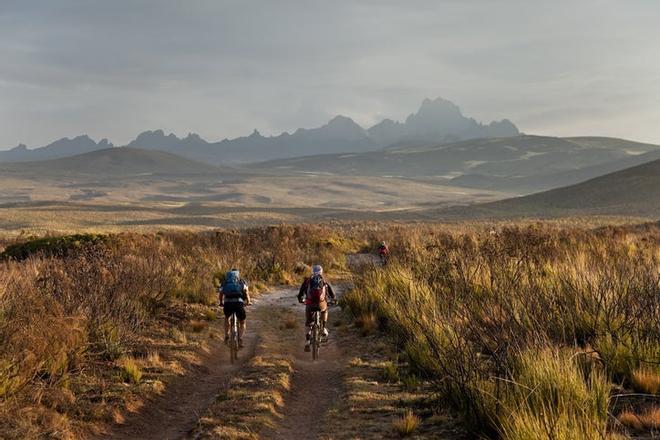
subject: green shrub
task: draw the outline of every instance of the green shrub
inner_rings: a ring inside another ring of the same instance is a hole
[[[109,236],[100,234],[76,234],[56,237],[49,237],[33,239],[26,242],[9,245],[0,255],[0,259],[9,259],[19,261],[24,260],[35,254],[46,256],[62,257],[72,253],[85,246],[108,243],[110,239]]]
[[[119,360],[120,376],[122,381],[128,383],[139,384],[141,380],[142,376],[142,372],[134,358],[126,357]]]
[[[385,381],[392,383],[397,383],[400,379],[398,365],[391,361],[386,361],[383,366],[383,377]]]

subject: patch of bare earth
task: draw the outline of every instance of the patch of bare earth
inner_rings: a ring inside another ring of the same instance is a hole
[[[143,355],[138,358],[142,372],[141,387],[153,387],[149,392],[132,393],[133,398],[120,408],[114,409],[114,425],[102,428],[94,438],[105,439],[127,439],[132,438],[165,440],[180,438],[194,428],[199,414],[207,408],[219,392],[226,387],[233,372],[240,368],[240,364],[230,365],[228,352],[222,341],[222,319],[210,319],[201,318],[188,321],[187,325],[180,327],[176,326],[161,329],[170,337],[163,338],[156,334],[139,348]],[[257,342],[255,336],[249,335],[246,342],[247,350],[252,351]]]
[[[395,426],[408,413],[418,420],[418,424],[407,437],[416,439],[445,439],[456,440],[469,438],[456,416],[444,409],[429,384],[413,376],[409,376],[404,367],[398,367],[396,363],[396,354],[392,348],[392,344],[381,335],[363,335],[363,331],[348,323],[348,318],[342,317],[333,322],[338,343],[345,351],[342,361],[341,372],[343,383],[343,395],[335,403],[325,417],[322,430],[317,438],[325,440],[398,438],[403,437]]]
[[[321,349],[319,361],[312,361],[310,353],[304,351],[304,310],[296,301],[294,289],[285,289],[261,297],[249,315],[249,347],[240,353],[242,362],[232,367],[229,363],[225,347],[218,338],[209,343],[207,353],[200,359],[197,367],[168,384],[162,395],[147,401],[107,438],[188,439],[360,439],[400,437],[394,425],[407,411],[420,420],[410,438],[466,438],[455,419],[437,407],[427,386],[419,383],[407,385],[401,380],[392,381],[382,372],[392,357],[391,345],[379,336],[361,336],[360,332],[338,308],[331,310],[330,324],[331,338]]]

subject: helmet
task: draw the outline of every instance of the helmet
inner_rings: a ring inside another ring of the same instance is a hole
[[[234,268],[232,268],[229,273],[231,275],[237,277],[235,278],[240,278],[240,271],[238,269]]]
[[[381,247],[386,247],[386,245],[385,241],[382,241],[380,244]]]
[[[321,265],[314,265],[312,269],[312,274],[314,275],[318,275],[316,274],[322,275],[323,273],[323,269]]]

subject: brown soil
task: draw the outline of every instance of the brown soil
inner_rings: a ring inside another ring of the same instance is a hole
[[[399,386],[380,382],[381,361],[375,358],[371,365],[361,361],[355,365],[355,356],[372,357],[378,339],[362,338],[345,322],[336,328],[331,324],[337,319],[339,308],[330,311],[330,340],[321,347],[319,360],[313,361],[310,353],[304,351],[303,307],[296,302],[294,289],[283,289],[256,299],[248,320],[247,348],[240,353],[240,362],[234,366],[229,363],[227,347],[215,339],[198,367],[169,384],[163,394],[145,404],[142,409],[131,415],[105,439],[199,439],[203,438],[250,439],[301,439],[392,438],[391,422],[404,410],[396,403],[409,396]],[[254,393],[270,393],[265,389],[253,388],[255,374],[268,384],[269,371],[251,364],[265,356],[285,359],[292,367],[287,374],[286,385],[271,412],[262,410],[263,419],[247,405],[256,403],[236,403],[216,398],[233,394],[249,398]],[[427,431],[422,430],[415,438],[437,438],[438,430],[431,425]],[[295,326],[287,327],[284,322],[277,324],[272,321],[287,316],[299,318]],[[442,431],[443,438],[464,438],[451,431]],[[360,400],[365,395],[374,396],[367,401]],[[217,321],[214,325],[219,329],[223,322]],[[236,405],[237,413],[228,414]]]
[[[172,440],[181,438],[194,428],[200,416],[219,394],[227,387],[232,376],[251,355],[257,342],[257,337],[252,331],[246,337],[246,347],[239,355],[239,363],[230,364],[228,348],[219,340],[211,342],[209,352],[202,355],[202,364],[194,366],[188,374],[178,377],[169,384],[163,394],[146,403],[139,411],[127,416],[125,422],[117,427],[108,435],[98,438],[113,439]],[[219,321],[218,328],[222,325]]]
[[[323,418],[342,392],[343,385],[341,372],[346,360],[335,339],[331,337],[328,342],[321,347],[318,361],[313,361],[310,353],[304,351],[304,339],[305,329],[302,325],[297,332],[299,344],[291,349],[294,351],[294,369],[290,393],[285,398],[283,416],[277,427],[262,433],[262,438],[269,439],[317,439]],[[285,298],[274,301],[276,305],[282,307],[294,307],[298,305]]]

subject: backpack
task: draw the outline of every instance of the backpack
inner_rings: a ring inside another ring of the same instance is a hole
[[[222,291],[224,298],[235,301],[242,300],[243,296],[243,284],[238,275],[234,272],[227,272],[225,280],[222,286]]]
[[[325,301],[326,291],[326,285],[323,276],[319,274],[312,276],[309,281],[307,293],[307,298],[311,304],[316,305],[320,304],[321,302]]]

